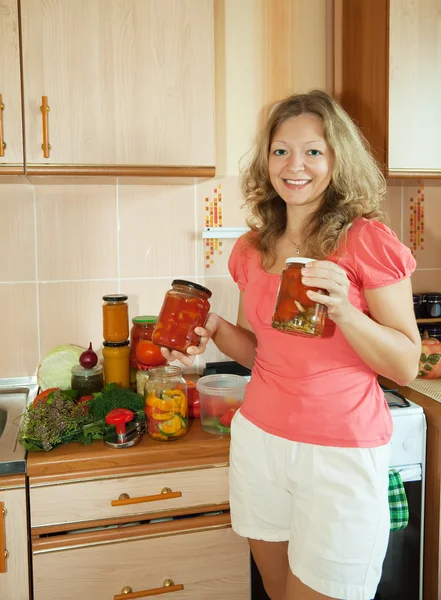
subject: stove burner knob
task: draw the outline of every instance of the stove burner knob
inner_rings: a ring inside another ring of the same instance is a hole
[[[404,441],[403,446],[404,450],[409,451],[413,448],[413,441],[412,439],[408,439]]]

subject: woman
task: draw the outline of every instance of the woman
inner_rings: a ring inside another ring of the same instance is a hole
[[[243,192],[252,216],[251,231],[236,242],[229,259],[229,269],[241,292],[236,326],[211,313],[204,328],[195,329],[203,337],[199,346],[188,349],[189,357],[162,349],[168,360],[179,359],[186,365],[204,351],[209,338],[228,356],[253,370],[241,410],[233,418],[231,436],[230,500],[233,530],[247,537],[270,600],[315,600],[333,598],[344,600],[371,600],[375,595],[389,538],[388,467],[392,419],[377,379],[377,373],[405,386],[416,377],[420,352],[420,339],[413,312],[410,276],[416,265],[411,253],[383,223],[381,204],[386,184],[358,129],[338,103],[322,91],[293,96],[276,104],[271,110],[243,177]],[[316,258],[302,270],[304,284],[329,291],[329,296],[309,290],[308,297],[328,307],[326,335],[318,339],[286,334],[270,327],[282,269],[287,258],[297,255]]]

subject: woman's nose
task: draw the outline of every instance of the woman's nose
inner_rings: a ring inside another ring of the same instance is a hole
[[[304,168],[304,159],[302,154],[300,153],[292,153],[289,158],[288,167],[291,171],[296,172],[302,171]]]

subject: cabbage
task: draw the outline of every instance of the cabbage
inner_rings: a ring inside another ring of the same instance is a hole
[[[71,373],[72,367],[79,364],[79,358],[85,348],[76,345],[69,344],[57,346],[47,354],[43,358],[38,366],[37,377],[38,384],[42,391],[49,388],[58,387],[64,390],[71,389]]]

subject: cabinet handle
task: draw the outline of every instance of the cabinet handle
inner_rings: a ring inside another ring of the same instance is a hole
[[[5,546],[6,540],[6,532],[5,517],[7,513],[7,509],[5,507],[3,502],[0,502],[0,573],[7,573],[6,564],[6,560],[9,555],[7,550]]]
[[[51,146],[49,143],[48,118],[48,114],[50,110],[48,103],[48,96],[42,96],[42,104],[40,108],[42,115],[43,142],[42,146],[43,154],[44,158],[49,158],[50,154]]]
[[[4,136],[3,115],[3,111],[5,107],[2,101],[2,94],[0,94],[0,157],[4,157],[5,156],[5,152],[4,151],[6,147],[6,144],[4,140]]]
[[[122,493],[117,500],[112,500],[111,503],[112,506],[121,506],[155,501],[175,498],[182,497],[182,492],[178,491],[174,492],[168,487],[162,489],[160,494],[131,498],[128,494]]]
[[[130,586],[127,586],[122,589],[121,594],[114,595],[114,600],[130,600],[163,594],[184,590],[184,584],[175,584],[171,579],[167,579],[163,582],[163,586],[159,588],[154,588],[149,590],[145,590],[134,592]]]

